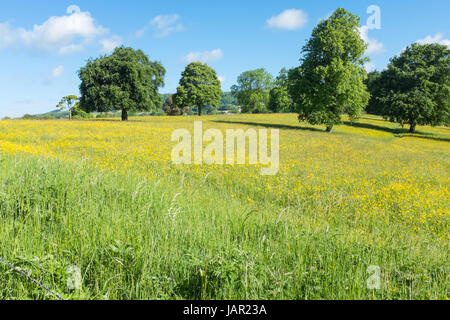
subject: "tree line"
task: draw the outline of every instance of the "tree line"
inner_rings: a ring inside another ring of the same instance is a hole
[[[237,78],[237,84],[231,87],[231,96],[241,108],[242,113],[297,112],[300,120],[316,125],[325,125],[327,132],[331,132],[334,126],[342,123],[342,115],[348,115],[351,121],[356,121],[364,111],[382,116],[387,120],[410,126],[410,132],[415,132],[417,125],[450,125],[450,114],[449,47],[438,44],[411,44],[397,56],[393,57],[385,70],[366,73],[364,66],[369,60],[365,55],[367,47],[359,32],[360,18],[339,7],[328,19],[320,21],[303,47],[299,66],[288,70],[283,68],[275,79],[263,68],[244,72]],[[158,91],[163,86],[166,71],[160,62],[151,60],[141,51],[119,46],[111,55],[89,60],[79,71],[81,97],[75,105],[73,97],[66,97],[60,104],[78,113],[103,112],[122,110],[122,120],[127,121],[129,111],[152,111],[162,106],[167,115],[182,115],[194,109],[200,117],[204,108],[216,108],[224,95],[216,71],[209,66],[200,62],[190,63],[182,73],[176,94],[166,96],[164,102]]]

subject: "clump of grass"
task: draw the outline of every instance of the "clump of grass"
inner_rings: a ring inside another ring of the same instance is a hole
[[[421,233],[369,217],[358,217],[356,221],[316,214],[331,203],[311,202],[307,205],[282,207],[276,202],[247,203],[206,179],[186,179],[183,171],[153,180],[133,172],[126,174],[97,168],[85,163],[76,163],[25,156],[0,155],[0,255],[68,299],[445,299],[448,295],[448,243],[439,240],[431,233]],[[50,299],[54,298],[4,265],[0,265],[0,299]],[[381,290],[367,288],[367,268],[371,265],[381,266]],[[81,269],[82,287],[75,291],[67,286],[67,270],[72,265]]]

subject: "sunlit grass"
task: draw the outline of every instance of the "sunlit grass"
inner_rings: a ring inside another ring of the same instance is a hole
[[[444,298],[448,297],[449,155],[450,132],[448,128],[418,127],[418,134],[410,135],[407,129],[372,116],[366,116],[356,124],[346,122],[331,134],[324,133],[323,128],[300,123],[293,114],[190,117],[155,117],[133,118],[127,124],[117,120],[70,121],[0,121],[0,206],[2,217],[0,229],[0,255],[26,268],[69,298],[121,299],[186,298],[248,298],[287,299],[316,298]],[[203,120],[205,129],[249,128],[256,127],[280,130],[280,170],[277,176],[261,176],[257,166],[176,166],[171,163],[171,134],[175,128],[193,129],[193,120]],[[44,293],[0,265],[0,298],[45,298]],[[65,286],[65,269],[70,265],[78,265],[83,271],[83,290],[71,293]],[[383,277],[381,290],[369,290],[366,286],[368,265],[380,265]]]

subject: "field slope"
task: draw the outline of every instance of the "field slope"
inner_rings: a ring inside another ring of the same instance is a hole
[[[113,120],[95,121],[41,121],[7,120],[0,122],[0,255],[67,299],[446,299],[449,295],[449,200],[450,130],[446,128],[418,127],[418,134],[410,135],[406,129],[368,115],[355,124],[346,122],[329,135],[322,128],[299,123],[294,114],[190,117],[145,117],[132,119],[127,123]],[[193,120],[203,120],[204,129],[263,128],[280,130],[280,170],[276,176],[260,176],[258,166],[242,166],[172,165],[170,157],[172,148],[171,135],[175,128],[193,129]],[[0,262],[0,299],[52,299],[56,298]],[[373,290],[367,287],[369,266],[380,267],[381,288]],[[73,290],[67,284],[73,274],[67,272],[71,265],[81,269],[81,289]]]

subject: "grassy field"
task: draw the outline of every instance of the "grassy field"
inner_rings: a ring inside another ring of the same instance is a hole
[[[0,121],[0,256],[19,267],[67,299],[445,299],[449,297],[449,200],[450,130],[446,128],[418,127],[418,133],[413,135],[396,125],[368,115],[353,125],[347,122],[328,135],[322,128],[299,123],[295,115],[202,116],[204,128],[257,128],[280,129],[280,170],[276,176],[260,176],[258,166],[242,166],[172,165],[170,158],[172,148],[171,135],[174,129],[191,128],[198,117],[155,117],[133,118],[127,123],[112,120],[74,121],[36,121],[10,120]],[[0,264],[0,299],[51,299],[55,298],[3,264]],[[82,285],[80,290],[71,290],[67,285],[69,266],[76,266],[81,269]],[[381,271],[381,289],[367,288],[368,266],[378,266]]]

